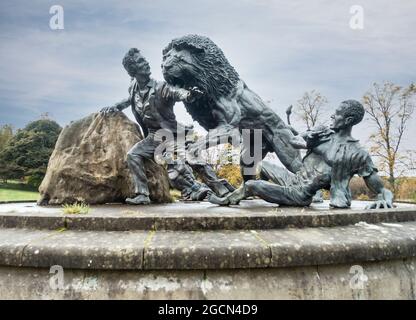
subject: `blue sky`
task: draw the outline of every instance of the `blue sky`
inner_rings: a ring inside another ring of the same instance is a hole
[[[226,0],[194,1],[184,0],[90,1],[39,1],[3,0],[0,5],[0,124],[10,123],[17,129],[46,112],[62,126],[127,97],[127,88],[130,80],[121,65],[121,58],[130,47],[138,47],[150,62],[154,78],[163,79],[160,71],[161,51],[172,38],[191,33],[196,33],[208,36],[222,48],[226,56],[245,82],[265,100],[269,101],[276,112],[283,116],[287,105],[295,104],[305,91],[315,89],[328,97],[331,109],[346,99],[360,99],[373,83],[388,80],[405,86],[415,81],[416,67],[416,1],[410,0],[389,1],[385,0],[324,1]],[[57,4],[64,7],[65,30],[53,30],[49,29],[49,7]],[[361,5],[364,10],[364,30],[352,30],[349,25],[351,5]],[[371,131],[369,124],[364,121],[353,133],[364,142]],[[179,104],[176,109],[179,120],[188,123],[192,120]],[[412,127],[406,142],[407,147],[413,147],[410,138],[416,134],[416,121],[412,119]]]

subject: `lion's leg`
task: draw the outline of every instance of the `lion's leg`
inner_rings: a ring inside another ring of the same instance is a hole
[[[268,138],[271,147],[278,157],[284,166],[290,171],[294,173],[298,172],[302,167],[302,160],[301,156],[300,151],[292,146],[291,142],[294,136],[290,129],[286,128],[275,128],[271,131],[273,132],[273,136]]]

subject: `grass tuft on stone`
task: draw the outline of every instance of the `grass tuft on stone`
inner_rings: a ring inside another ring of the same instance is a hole
[[[90,210],[90,208],[88,204],[82,203],[76,203],[74,204],[64,204],[63,207],[62,205],[64,214],[87,214]]]

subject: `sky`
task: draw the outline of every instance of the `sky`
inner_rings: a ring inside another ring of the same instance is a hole
[[[159,0],[114,1],[106,0],[65,0],[43,1],[2,0],[0,4],[0,124],[12,124],[14,128],[20,128],[45,113],[63,126],[126,98],[130,79],[120,62],[130,47],[138,47],[149,61],[154,79],[162,80],[161,68],[162,50],[173,38],[192,33],[208,36],[217,44],[248,86],[266,100],[277,113],[284,118],[286,108],[297,101],[305,91],[317,90],[328,98],[329,105],[324,117],[329,118],[331,112],[342,100],[361,98],[374,82],[390,81],[405,86],[416,80],[416,0],[350,0],[285,1],[269,0],[179,0],[175,1]],[[49,22],[53,15],[49,13],[51,5],[61,5],[64,11],[64,30],[51,30]],[[363,9],[363,29],[352,29],[350,7],[359,4]],[[352,133],[365,143],[373,129],[366,119]],[[415,148],[411,139],[416,133],[416,122],[413,118],[404,143],[405,148]],[[174,108],[179,121],[187,123],[193,122],[180,103]],[[295,126],[302,128],[302,124],[295,121]]]

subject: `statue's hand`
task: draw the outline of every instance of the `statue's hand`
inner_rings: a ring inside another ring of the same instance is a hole
[[[334,131],[328,128],[320,128],[317,130],[309,130],[304,134],[310,139],[315,139],[319,140],[320,139],[324,139],[334,133]]]
[[[320,133],[320,132],[309,130],[307,131],[300,134],[300,135],[303,139],[307,141],[311,141],[318,140]]]
[[[121,111],[116,107],[114,106],[111,107],[105,107],[100,110],[100,112],[105,114],[109,114]]]
[[[377,200],[373,203],[367,206],[366,209],[380,209],[385,208],[383,209],[393,208],[393,195],[391,191],[387,189],[384,188],[382,192],[377,195]]]

